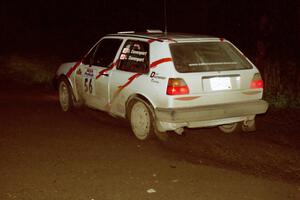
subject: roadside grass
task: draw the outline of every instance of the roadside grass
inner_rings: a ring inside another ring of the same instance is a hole
[[[9,55],[5,55],[0,57],[0,64],[2,69],[0,72],[2,82],[5,82],[5,85],[14,84],[20,84],[26,86],[41,86],[47,88],[51,88],[53,79],[60,60],[58,58],[54,57],[36,55],[32,55],[28,56],[24,55],[11,54]]]

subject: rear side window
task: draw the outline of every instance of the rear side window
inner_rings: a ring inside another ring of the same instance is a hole
[[[149,71],[149,44],[145,42],[139,41],[134,41],[130,40],[125,43],[125,44],[122,50],[119,60],[120,60],[118,68],[120,70],[131,72],[142,73],[148,73]]]
[[[220,71],[232,70],[251,69],[252,66],[230,43],[224,42],[196,42],[194,43],[178,43],[170,44],[170,48],[176,70],[183,73],[192,72],[197,72]]]

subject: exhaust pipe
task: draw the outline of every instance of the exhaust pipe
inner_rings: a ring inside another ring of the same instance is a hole
[[[184,128],[180,127],[182,128],[178,128],[174,130],[175,133],[179,135],[182,135],[184,131]]]

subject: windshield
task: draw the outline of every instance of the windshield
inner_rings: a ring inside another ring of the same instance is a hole
[[[198,72],[219,71],[230,70],[251,69],[252,67],[250,63],[229,43],[225,42],[191,42],[189,43],[176,43],[170,44],[170,48],[176,70],[183,73],[190,72]]]

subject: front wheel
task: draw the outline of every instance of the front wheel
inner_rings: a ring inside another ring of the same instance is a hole
[[[71,110],[73,107],[74,106],[73,101],[73,94],[70,86],[69,85],[68,81],[64,78],[62,78],[59,83],[59,99],[60,105],[62,109],[62,110],[66,112]]]

